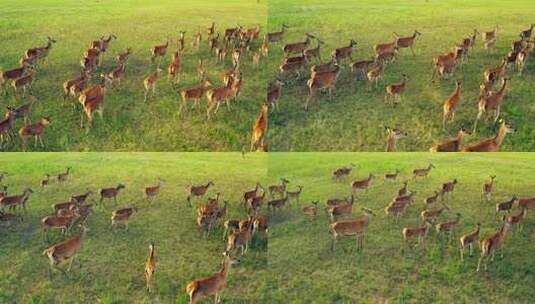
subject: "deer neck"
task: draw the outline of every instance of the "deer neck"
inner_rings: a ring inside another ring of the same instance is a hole
[[[223,263],[222,270],[221,268],[220,275],[221,277],[226,280],[230,267],[230,259],[227,257],[226,257]]]

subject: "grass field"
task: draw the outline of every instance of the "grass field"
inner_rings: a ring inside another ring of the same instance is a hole
[[[46,148],[30,146],[30,150],[63,151],[238,151],[248,144],[251,127],[265,96],[265,82],[262,63],[257,69],[253,69],[250,57],[245,58],[242,65],[243,79],[243,89],[238,103],[233,103],[230,113],[223,107],[211,122],[206,122],[206,116],[190,113],[187,117],[177,115],[181,100],[177,90],[194,86],[198,84],[196,68],[199,57],[204,59],[208,78],[216,86],[221,86],[222,82],[220,74],[231,67],[230,55],[225,64],[217,64],[215,58],[209,55],[206,44],[206,29],[216,21],[216,31],[224,32],[225,28],[236,27],[237,22],[248,29],[260,24],[263,32],[266,26],[267,10],[265,2],[242,0],[220,1],[209,0],[197,1],[188,0],[180,1],[69,1],[63,0],[25,1],[23,7],[19,1],[5,0],[0,3],[0,39],[3,47],[0,53],[0,71],[15,68],[26,49],[46,44],[46,37],[50,36],[57,40],[50,53],[48,62],[38,70],[32,92],[38,99],[31,116],[32,123],[44,116],[50,116],[52,123],[45,132]],[[125,82],[117,88],[109,90],[106,99],[103,122],[96,114],[94,126],[89,134],[80,129],[80,116],[82,109],[77,102],[74,110],[70,102],[62,103],[62,83],[79,75],[80,71],[79,61],[90,42],[110,33],[116,34],[118,39],[111,42],[100,71],[109,71],[116,66],[114,57],[130,46],[133,53],[127,66]],[[143,102],[143,79],[156,69],[150,61],[150,47],[165,44],[167,37],[172,39],[168,54],[162,62],[163,76],[157,87],[156,97],[147,103]],[[181,29],[186,31],[186,49],[183,54],[182,81],[175,86],[167,82],[166,69]],[[21,105],[24,101],[0,94],[0,106],[4,112],[7,105]],[[203,34],[202,46],[199,52],[193,50],[190,43],[200,26]],[[3,150],[21,151],[21,142],[18,137],[15,142]],[[19,120],[14,127],[17,131],[23,125]],[[261,43],[256,41],[255,48]],[[203,109],[206,103],[203,99]]]
[[[267,159],[262,155],[253,155],[243,159],[238,153],[232,154],[151,154],[122,153],[112,154],[95,153],[81,154],[73,153],[24,155],[6,153],[0,162],[0,169],[9,173],[4,182],[10,186],[10,193],[17,193],[29,185],[35,191],[30,197],[24,222],[10,227],[0,227],[0,257],[0,302],[5,303],[187,303],[187,296],[184,290],[187,283],[219,271],[224,247],[222,229],[218,229],[207,239],[202,237],[195,224],[195,208],[191,209],[186,204],[187,187],[214,180],[216,186],[207,193],[211,197],[219,190],[230,204],[228,218],[246,218],[242,208],[237,208],[242,192],[265,180]],[[55,273],[50,280],[47,274],[48,259],[41,255],[44,249],[64,238],[56,231],[49,234],[52,243],[48,244],[42,239],[40,219],[51,213],[53,204],[67,200],[70,195],[117,185],[120,181],[127,186],[119,196],[117,207],[110,202],[103,208],[96,208],[88,220],[89,232],[71,272],[67,274]],[[240,263],[230,270],[227,290],[222,294],[224,303],[249,303],[262,301],[264,288],[267,283],[267,240],[255,235],[252,246]],[[156,244],[157,265],[155,291],[151,294],[146,293],[143,273],[150,240]],[[109,230],[111,212],[117,208],[133,205],[138,207],[138,213],[131,219],[128,233],[120,228],[113,232]],[[43,174],[63,171],[66,166],[73,166],[71,177],[65,185],[54,183],[42,192],[38,186]],[[147,202],[140,200],[143,187],[155,184],[158,177],[165,180],[160,196],[149,206]]]
[[[291,190],[302,184],[301,207],[315,199],[321,201],[317,220],[306,219],[295,205],[272,217],[270,222],[269,257],[270,268],[274,281],[279,282],[278,288],[271,290],[269,300],[273,303],[530,303],[535,296],[531,283],[535,277],[534,239],[535,219],[533,213],[528,213],[522,233],[508,234],[504,244],[503,258],[498,254],[494,262],[489,265],[488,272],[475,273],[480,248],[475,249],[473,258],[466,254],[464,264],[459,261],[458,237],[474,229],[477,222],[482,222],[481,237],[487,237],[502,225],[494,216],[495,203],[507,200],[514,194],[520,197],[533,197],[532,174],[535,164],[535,156],[528,154],[455,155],[406,154],[334,153],[281,153],[269,155],[269,175],[272,182],[283,176],[290,181]],[[442,184],[455,178],[459,179],[454,195],[447,203],[451,210],[442,215],[438,221],[454,219],[457,212],[463,214],[454,242],[442,249],[435,229],[428,235],[426,252],[418,248],[402,250],[401,231],[403,227],[420,225],[420,212],[423,208],[423,200]],[[354,239],[345,238],[339,239],[334,254],[330,250],[331,239],[328,230],[328,219],[323,209],[326,199],[350,196],[350,181],[367,177],[370,172],[377,176],[368,192],[358,192],[353,217],[361,217],[361,207],[371,208],[377,214],[371,220],[362,252],[356,252]],[[385,215],[384,208],[397,193],[402,181],[410,177],[413,169],[427,166],[431,162],[436,166],[427,179],[409,183],[409,190],[418,192],[415,202],[397,224]],[[492,173],[497,175],[496,193],[492,202],[481,202],[480,195],[482,186]],[[332,170],[355,162],[356,168],[346,181],[336,183],[331,179]],[[397,168],[402,172],[398,181],[386,184],[382,179],[383,173],[392,172]]]
[[[300,80],[287,79],[280,102],[281,112],[271,116],[271,128],[270,139],[273,151],[384,151],[385,143],[384,126],[399,127],[409,135],[399,143],[398,151],[426,151],[435,143],[452,136],[463,126],[471,129],[477,113],[477,99],[484,69],[498,65],[510,49],[511,42],[519,39],[519,33],[534,22],[535,6],[532,1],[524,0],[501,1],[495,0],[483,0],[465,1],[458,0],[436,1],[391,0],[379,1],[366,0],[356,1],[343,0],[331,1],[304,0],[290,1],[274,0],[269,2],[268,23],[269,31],[279,31],[283,23],[290,26],[284,43],[303,41],[307,32],[317,36],[327,43],[323,46],[322,57],[327,62],[333,49],[348,45],[350,39],[355,39],[358,44],[353,55],[354,60],[368,60],[373,54],[373,45],[393,41],[392,31],[404,36],[412,35],[415,28],[423,34],[416,43],[416,57],[412,56],[409,50],[402,50],[395,63],[386,67],[384,79],[379,88],[369,91],[363,82],[357,83],[349,77],[348,61],[344,62],[333,101],[329,102],[327,94],[319,94],[322,107],[312,106],[306,114],[303,107],[308,91],[306,84],[308,73]],[[510,73],[511,81],[502,108],[502,117],[516,126],[517,132],[505,140],[502,150],[511,151],[532,151],[535,147],[535,129],[532,121],[535,116],[534,96],[535,60],[530,60],[524,75],[520,78],[515,71]],[[469,61],[448,80],[431,83],[431,61],[432,57],[449,51],[464,38],[472,34],[475,27],[481,32],[492,30],[497,23],[499,25],[498,40],[495,50],[489,54],[485,52],[480,36]],[[454,123],[448,126],[447,131],[442,131],[442,107],[444,100],[454,91],[457,78],[463,83],[462,99]],[[404,72],[410,80],[402,102],[395,109],[384,103],[385,85],[400,82]],[[272,45],[270,52],[269,76],[273,78],[283,57],[281,46]],[[479,133],[472,136],[466,141],[474,142],[494,135],[497,128],[489,123],[480,124]],[[314,40],[310,47],[317,46]]]

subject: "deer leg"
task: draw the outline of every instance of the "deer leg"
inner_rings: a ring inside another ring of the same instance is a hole
[[[495,112],[495,117],[494,115],[493,123],[496,123],[497,119],[498,120],[500,113],[500,108],[502,107],[498,106]]]
[[[474,125],[473,132],[475,133],[477,129],[477,126],[478,122],[482,116],[483,115],[483,111],[481,110],[479,110],[478,114],[474,123]]]
[[[461,262],[464,262],[464,247],[461,243],[460,252],[460,256]]]

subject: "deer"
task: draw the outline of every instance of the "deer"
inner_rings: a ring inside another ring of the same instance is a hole
[[[476,271],[479,272],[481,265],[483,262],[486,272],[489,256],[492,262],[494,259],[495,252],[501,248],[504,240],[509,228],[510,228],[510,223],[504,222],[500,230],[486,239],[482,240],[480,244],[481,252]]]
[[[34,103],[38,101],[37,100],[34,96],[31,95],[28,97],[29,101],[16,108],[8,107],[10,106],[7,107],[8,113],[11,112],[13,113],[15,119],[23,118],[24,123],[26,124],[31,120],[29,119]]]
[[[215,186],[215,184],[211,181],[210,180],[207,184],[203,185],[194,185],[190,187],[189,192],[190,192],[187,198],[190,207],[192,206],[191,202],[192,198],[198,197],[202,198],[207,192],[210,187],[211,186]]]
[[[133,207],[128,207],[130,208],[124,208],[117,210],[113,211],[111,217],[111,222],[110,229],[112,229],[118,226],[118,225],[122,225],[125,227],[125,231],[128,231],[128,226],[130,218],[137,212],[137,208]]]
[[[103,115],[104,103],[107,90],[107,82],[104,78],[101,83],[97,85],[92,86],[85,89],[81,92],[79,97],[79,101],[82,105],[87,118],[87,133],[92,125],[95,112],[99,114],[102,119]],[[83,115],[82,113],[80,126],[83,127]]]
[[[116,67],[116,68],[105,74],[101,74],[101,77],[107,82],[109,86],[115,86],[115,84],[120,85],[122,80],[125,76],[126,75],[125,64],[123,63]]]
[[[225,86],[209,89],[206,93],[206,95],[208,102],[206,113],[207,113],[207,119],[210,120],[212,111],[216,114],[221,104],[224,103],[226,104],[228,110],[230,110],[230,101],[237,93],[237,88],[236,83],[241,81],[238,79],[234,79],[228,82]]]
[[[212,85],[208,80],[203,80],[198,86],[191,88],[180,90],[179,93],[182,98],[182,102],[178,112],[181,113],[184,111],[187,111],[187,105],[188,101],[192,100],[193,102],[192,108],[196,108],[198,113],[200,110],[200,103],[202,98],[208,90]]]
[[[26,94],[27,90],[31,89],[34,79],[34,75],[35,75],[34,71],[30,70],[26,73],[26,74],[20,77],[13,80],[12,79],[11,85],[13,89],[15,94],[17,94],[18,93],[21,88],[22,90],[22,96],[23,98]]]
[[[66,81],[63,84],[63,89],[64,95],[63,93],[63,98],[65,101],[70,94],[71,96],[71,89],[75,86],[77,86],[81,88],[85,88],[89,80],[90,76],[88,71],[83,71],[80,76]],[[76,97],[78,96],[73,96]]]
[[[504,58],[499,66],[485,70],[484,73],[484,80],[488,82],[494,83],[499,80],[503,78],[504,78],[505,75],[507,70],[506,68],[507,64],[507,60],[508,59]]]
[[[351,163],[349,167],[344,167],[338,168],[332,173],[333,180],[338,181],[350,175],[353,169],[356,165],[352,163]]]
[[[304,215],[312,218],[315,218],[317,215],[319,201],[312,201],[311,204],[302,208],[302,211]]]
[[[357,46],[357,42],[355,40],[351,39],[349,45],[344,47],[338,48],[333,51],[331,55],[332,58],[336,59],[337,63],[349,57],[351,61],[353,61],[352,54],[355,46],[356,47]]]
[[[257,217],[253,218],[253,229],[252,233],[254,234],[258,232],[264,233],[264,234],[268,232],[268,221],[266,217],[262,216],[255,216]]]
[[[494,190],[495,185],[495,181],[496,175],[491,175],[490,177],[490,181],[483,184],[481,196],[482,201],[484,198],[486,201],[490,201],[491,199],[492,193]]]
[[[373,46],[373,48],[375,52],[376,55],[379,55],[387,53],[392,53],[396,51],[397,51],[398,47],[396,43],[396,41],[394,41],[390,43],[377,44]]]
[[[314,59],[321,61],[321,45],[323,45],[325,43],[316,37],[317,45],[315,48],[307,49],[304,51],[303,55],[306,57],[308,62],[311,62],[313,58]]]
[[[370,85],[370,91],[371,89],[371,85],[374,81],[375,83],[375,88],[379,87],[378,86],[378,82],[383,79],[384,75],[384,67],[383,63],[379,62],[376,67],[373,68],[368,71],[366,75],[367,75],[367,80],[369,81]]]
[[[161,59],[162,58],[166,55],[167,49],[169,45],[169,39],[167,39],[166,44],[162,45],[157,45],[151,48],[151,50],[150,50],[152,55],[151,57],[151,61],[153,64],[157,57],[158,59],[158,67],[159,67]]]
[[[117,197],[121,190],[125,188],[125,185],[119,183],[116,187],[112,188],[102,188],[100,191],[100,198],[99,205],[102,205],[104,199],[113,199],[115,204],[117,204]]]
[[[219,39],[220,35],[219,32],[216,36],[210,35],[207,40],[208,48],[211,51],[209,52],[213,52],[216,47],[217,47],[219,43]]]
[[[306,32],[306,37],[304,41],[295,43],[286,44],[283,48],[283,50],[286,56],[293,53],[302,53],[307,49],[311,42],[311,39],[315,37],[307,33]]]
[[[424,199],[424,203],[426,206],[431,205],[437,202],[440,195],[440,192],[438,191],[434,191],[434,195],[432,196],[430,196]]]
[[[214,35],[215,33],[215,22],[212,22],[211,26],[207,28],[207,34],[209,37]]]
[[[521,76],[528,61],[531,51],[526,48],[523,49],[523,50],[519,52],[516,58],[516,60],[515,62],[517,66],[519,75]]]
[[[282,89],[283,83],[280,79],[276,78],[269,86],[267,92],[267,104],[277,111],[279,110],[278,102],[282,94]]]
[[[422,35],[419,31],[415,30],[412,36],[403,37],[399,35],[395,32],[393,33],[396,40],[395,41],[395,45],[400,49],[405,48],[409,48],[411,51],[413,56],[415,56],[415,54],[413,48],[415,42],[418,36]]]
[[[523,30],[520,34],[521,39],[524,40],[529,40],[531,38],[533,30],[535,27],[535,23],[533,24],[531,24],[530,28],[526,30]]]
[[[404,93],[405,92],[408,81],[409,80],[406,74],[402,74],[402,80],[401,82],[388,85],[385,88],[386,93],[385,98],[384,97],[385,102],[392,101],[394,106],[397,103],[401,102],[403,92]]]
[[[257,182],[254,189],[246,191],[244,193],[242,197],[241,203],[245,205],[244,206],[251,200],[256,197],[257,197],[258,191],[261,189],[263,189],[261,185]]]
[[[187,284],[186,288],[186,292],[189,296],[190,299],[189,304],[196,304],[202,299],[213,295],[216,303],[219,303],[221,299],[221,294],[226,287],[228,274],[231,266],[231,262],[230,257],[228,252],[225,252],[221,270],[218,272],[204,279],[195,280]]]
[[[464,152],[494,152],[499,151],[500,147],[502,144],[507,134],[511,134],[516,131],[514,127],[504,121],[502,121],[497,134],[493,137],[482,141],[476,144],[473,144],[463,148],[461,151]]]
[[[48,258],[50,262],[49,275],[50,275],[52,270],[59,270],[58,266],[69,261],[69,265],[67,269],[68,273],[71,269],[73,262],[81,248],[82,242],[85,239],[86,233],[90,230],[84,226],[82,226],[81,233],[77,236],[66,240],[56,244],[44,250],[42,254]]]
[[[344,204],[353,204],[354,200],[354,195],[349,196],[351,197],[347,197],[342,199],[336,198],[328,199],[326,202],[326,209],[328,209]]]
[[[444,101],[443,110],[443,128],[445,128],[448,121],[451,123],[454,119],[456,111],[461,101],[461,91],[462,85],[460,81],[456,81],[456,87],[453,93]]]
[[[61,183],[66,182],[70,173],[71,167],[67,167],[65,172],[60,173],[57,175],[57,179],[59,183]]]
[[[41,220],[42,226],[42,233],[45,240],[48,240],[48,231],[52,229],[60,229],[62,234],[64,234],[71,229],[71,228],[79,217],[79,215],[75,212],[68,216],[47,216]]]
[[[186,31],[180,31],[179,33],[179,37],[177,41],[177,50],[181,52],[184,50],[185,46],[185,37]]]
[[[21,206],[25,211],[26,209],[26,203],[29,198],[30,194],[34,191],[30,188],[25,188],[21,194],[19,195],[7,196],[7,195],[0,198],[0,209],[3,211],[6,207],[10,209],[8,210],[13,210],[19,206]]]
[[[153,241],[149,245],[149,252],[147,260],[145,264],[144,275],[145,273],[146,287],[147,290],[150,294],[152,291],[152,280],[155,274],[156,268],[156,261],[155,246]]]
[[[367,179],[353,181],[351,185],[352,191],[354,195],[358,190],[367,190],[370,185],[372,179],[374,179],[374,175],[370,173]]]
[[[72,195],[70,199],[71,201],[79,205],[86,203],[88,197],[93,194],[93,192],[89,190],[85,192],[85,193],[77,195]]]
[[[469,249],[469,256],[471,257],[472,255],[474,243],[476,243],[476,245],[479,240],[479,237],[481,225],[480,223],[477,223],[476,229],[473,231],[460,237],[460,254],[461,262],[465,261],[464,260],[464,251],[467,246]]]
[[[375,213],[371,210],[367,208],[362,208],[364,216],[358,219],[337,221],[329,225],[329,231],[332,237],[331,251],[335,251],[335,245],[336,241],[339,236],[354,236],[356,240],[357,250],[359,251],[363,249],[363,242],[364,236],[368,228],[371,217],[375,217]]]
[[[414,169],[413,172],[413,180],[416,180],[418,176],[419,177],[427,177],[433,167],[434,168],[436,167],[432,164],[429,164],[427,168],[421,169]]]
[[[227,244],[226,251],[230,253],[231,252],[239,248],[241,249],[241,256],[247,253],[249,243],[250,243],[252,237],[253,221],[251,217],[244,226],[240,230],[230,234],[227,240]]]
[[[335,70],[338,64],[335,58],[331,58],[331,59],[329,62],[317,64],[313,65],[310,70],[311,71],[311,75],[316,74],[327,72],[331,72]]]
[[[115,58],[118,65],[126,65],[127,62],[129,57],[132,53],[131,49],[129,46],[124,52],[117,55],[116,58]]]
[[[267,203],[268,211],[275,212],[276,209],[281,209],[285,207],[288,203],[288,198],[286,194],[283,194],[285,195],[281,198],[272,200]]]
[[[391,203],[385,207],[385,214],[394,218],[395,223],[398,223],[400,218],[403,214],[408,205],[404,204]]]
[[[192,41],[191,45],[198,50],[199,50],[200,45],[202,41],[202,33],[200,28],[199,26],[199,30],[195,33],[194,38]]]
[[[242,55],[242,51],[241,53],[240,49],[235,49],[232,53],[232,62],[234,67],[239,68],[240,64],[240,62]]]
[[[23,217],[12,213],[6,213],[2,211],[0,211],[0,223],[7,223],[10,227],[14,221],[16,224],[17,222],[19,223],[23,222]]]
[[[433,223],[434,223],[439,216],[446,210],[448,210],[450,209],[446,206],[443,207],[438,209],[430,210],[425,210],[420,213],[422,220],[427,221],[432,224]]]
[[[376,62],[374,61],[376,60],[373,59],[369,60],[363,60],[351,63],[351,66],[350,64],[352,74],[354,74],[357,81],[360,80],[367,80],[367,75],[369,71],[369,67]]]
[[[506,211],[508,213],[510,213],[514,203],[518,201],[518,197],[514,196],[509,200],[504,202],[497,203],[496,206],[495,217],[499,215],[497,214],[500,212]]]
[[[25,53],[25,57],[28,58],[36,57],[40,59],[46,58],[51,50],[54,43],[56,43],[56,40],[52,39],[51,37],[47,37],[47,45],[43,47],[37,47],[28,49]]]
[[[164,180],[158,178],[158,182],[157,185],[145,187],[144,190],[145,197],[149,203],[153,201],[159,194],[162,186],[163,186]]]
[[[332,222],[336,221],[339,217],[349,217],[353,214],[352,213],[354,203],[354,199],[353,198],[350,202],[346,203],[342,203],[327,209],[327,212]]]
[[[456,219],[454,220],[449,221],[436,224],[435,226],[437,233],[442,234],[447,234],[450,240],[454,233],[454,232],[460,222],[461,214],[459,213],[456,214]]]
[[[329,93],[329,98],[332,99],[332,95],[335,88],[338,77],[341,71],[340,66],[336,65],[335,64],[335,68],[331,71],[320,73],[312,74],[310,79],[306,82],[309,89],[309,94],[305,105],[305,109],[307,112],[310,101],[313,99],[318,100],[314,97],[316,97],[317,91],[327,89]],[[319,99],[318,104],[319,106]]]
[[[445,196],[451,193],[452,194],[454,190],[457,183],[458,183],[457,179],[452,180],[454,181],[444,183],[442,186],[441,193],[441,199],[443,200]]]
[[[285,24],[282,24],[281,29],[279,32],[275,32],[267,33],[265,37],[265,41],[266,41],[269,43],[275,43],[282,42],[285,34],[288,28],[290,27]]]
[[[495,40],[497,36],[496,35],[498,30],[498,26],[496,25],[494,29],[491,31],[487,31],[483,32],[483,38],[485,41],[494,40]]]
[[[257,150],[264,145],[266,135],[268,126],[268,106],[265,102],[261,108],[260,114],[253,125],[253,128],[251,138],[251,146],[250,151]]]
[[[9,70],[4,71],[0,71],[0,84],[5,91],[5,85],[8,81],[12,81],[17,79],[23,76],[28,68],[28,65],[24,64],[23,63],[20,67]]]
[[[26,150],[26,145],[28,138],[33,137],[35,138],[35,143],[36,145],[38,140],[43,148],[44,147],[43,136],[44,131],[49,125],[51,121],[49,117],[42,117],[38,123],[26,125],[19,130],[19,135],[23,142],[23,150]]]
[[[457,133],[456,137],[434,145],[430,148],[430,152],[458,152],[462,149],[461,148],[462,141],[465,136],[467,136],[471,135],[471,133],[462,127]]]
[[[49,186],[51,181],[50,176],[49,174],[45,174],[44,178],[41,180],[40,185],[42,189],[43,189]]]
[[[100,40],[94,41],[91,43],[90,48],[97,48],[103,53],[105,53],[107,50],[109,46],[109,44],[113,39],[117,39],[117,38],[114,34],[110,34],[108,37],[108,38],[101,37]]]
[[[428,234],[431,223],[427,221],[425,221],[423,226],[415,227],[407,227],[403,228],[402,233],[404,243],[407,245],[410,239],[416,237],[418,241],[418,245],[422,244],[425,250],[425,240]]]
[[[401,130],[397,128],[392,129],[388,127],[385,127],[387,135],[386,142],[386,147],[385,151],[388,152],[395,152],[397,148],[396,148],[398,140],[402,139],[406,137],[408,135]]]
[[[408,181],[404,181],[403,184],[402,189],[401,187],[398,191],[398,197],[406,195],[408,192]]]
[[[520,208],[533,209],[535,209],[535,198],[522,198],[520,199],[516,199],[515,202]]]
[[[152,90],[152,92],[151,96],[154,96],[156,88],[156,85],[160,78],[162,69],[158,68],[155,71],[145,78],[143,83],[144,85],[145,90],[144,101],[146,102],[149,96],[149,94]]]
[[[517,226],[520,232],[522,231],[522,223],[526,217],[527,209],[526,207],[522,207],[519,213],[511,215],[504,215],[503,217],[503,221],[508,224],[513,231],[513,234],[517,233],[516,232]]]
[[[394,173],[385,173],[384,176],[384,180],[387,181],[396,181],[398,176],[399,176],[400,170],[398,169],[396,169]]]

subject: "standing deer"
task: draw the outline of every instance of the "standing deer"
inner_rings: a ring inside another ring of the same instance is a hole
[[[321,73],[316,73],[312,74],[310,79],[306,82],[309,89],[309,95],[306,102],[305,106],[305,110],[308,110],[308,107],[311,100],[315,98],[318,90],[327,89],[329,93],[329,98],[333,99],[332,98],[332,94],[336,84],[339,75],[341,71],[340,66],[336,65],[333,70]],[[319,99],[318,104],[319,106]]]
[[[436,168],[435,167],[433,164],[429,164],[427,168],[421,169],[414,169],[413,172],[413,180],[414,180],[418,177],[427,177],[432,168]]]
[[[47,117],[43,117],[38,123],[27,125],[23,127],[19,130],[19,134],[23,142],[23,149],[25,151],[28,138],[34,137],[36,146],[38,140],[43,148],[44,147],[43,136],[44,131],[46,127],[50,124],[50,119]]]
[[[267,33],[265,37],[265,41],[266,41],[269,43],[273,43],[282,42],[285,34],[288,28],[289,28],[287,25],[283,24],[282,23],[281,30],[278,32]]]
[[[392,84],[385,87],[386,93],[385,98],[385,102],[387,102],[390,100],[395,104],[401,102],[402,95],[406,89],[407,81],[408,83],[408,78],[406,74],[401,75],[403,78],[401,82]]]
[[[181,90],[180,94],[182,98],[182,102],[178,112],[181,113],[185,110],[187,112],[187,104],[189,100],[193,100],[192,109],[195,108],[197,109],[197,112],[200,112],[200,103],[202,98],[205,94],[212,84],[208,80],[204,80],[201,84],[195,87]]]
[[[516,131],[514,127],[504,121],[502,121],[496,136],[493,137],[476,144],[470,145],[462,149],[463,152],[495,152],[499,150],[504,140],[506,135],[513,133]]]
[[[491,199],[492,193],[494,190],[495,184],[495,180],[496,176],[495,175],[491,175],[490,177],[490,181],[484,184],[482,188],[481,198],[482,200],[485,199],[486,201],[490,201]]]
[[[147,260],[145,264],[145,272],[146,286],[148,293],[152,292],[152,280],[156,270],[156,264],[155,247],[153,242],[151,242],[149,246],[149,254]]]
[[[231,266],[231,261],[228,252],[225,252],[222,267],[220,271],[207,278],[199,280],[195,280],[189,283],[186,287],[186,292],[189,296],[190,299],[189,304],[196,304],[202,299],[213,295],[216,304],[221,300],[221,293],[226,287],[228,274]]]
[[[405,48],[409,48],[414,56],[415,56],[414,49],[413,51],[414,42],[416,41],[417,37],[421,35],[421,33],[416,30],[415,30],[412,36],[402,37],[396,33],[395,32],[393,33],[395,37],[396,41],[395,42],[396,46],[400,49]]]
[[[330,224],[329,230],[332,237],[331,251],[335,251],[335,246],[338,236],[354,236],[356,240],[357,250],[363,250],[363,242],[364,236],[368,228],[371,217],[376,215],[373,211],[367,208],[362,208],[364,216],[359,219],[338,221]]]
[[[352,54],[355,46],[357,46],[357,42],[355,40],[351,39],[349,45],[345,47],[335,49],[332,53],[331,56],[333,58],[338,62],[349,57],[351,61],[353,61]]]
[[[489,256],[492,262],[494,259],[495,252],[501,248],[507,232],[510,227],[509,223],[504,222],[500,230],[488,238],[484,239],[481,243],[480,248],[481,246],[481,255],[479,259],[476,272],[479,272],[481,264],[483,263],[486,272]]]
[[[58,266],[66,262],[70,262],[67,271],[70,271],[74,260],[78,253],[81,248],[82,242],[85,238],[86,234],[89,229],[84,226],[82,226],[81,234],[77,236],[61,242],[50,247],[44,250],[42,254],[45,256],[47,256],[50,262],[49,275],[51,275],[51,270],[58,270]]]
[[[265,102],[261,108],[261,112],[254,124],[251,139],[251,147],[250,151],[257,150],[265,145],[265,139],[267,131],[268,125],[268,106]]]
[[[168,78],[170,81],[174,81],[178,82],[180,81],[181,65],[181,57],[179,52],[178,50],[173,53],[172,58],[167,70],[168,72]]]
[[[100,190],[100,198],[99,205],[102,205],[104,199],[113,199],[115,204],[117,204],[117,197],[121,190],[125,188],[125,185],[121,184],[119,184],[114,188],[104,188]]]
[[[161,58],[163,58],[165,55],[167,51],[167,49],[169,45],[169,39],[167,39],[166,44],[162,45],[158,45],[151,48],[151,62],[155,63],[154,62],[157,57],[158,59],[158,67],[160,66]]]
[[[453,122],[455,115],[457,109],[460,103],[461,99],[461,82],[457,81],[456,83],[456,87],[454,91],[445,101],[443,107],[443,128],[445,128],[448,121]]]
[[[436,144],[432,147],[430,148],[430,152],[459,152],[461,148],[462,140],[465,136],[470,135],[472,134],[463,128],[462,128],[457,132],[457,136],[453,139],[447,140],[441,143]]]
[[[156,88],[156,85],[160,78],[162,69],[158,68],[157,68],[155,72],[151,73],[150,75],[145,78],[143,83],[145,88],[144,101],[146,102],[149,96],[148,96],[151,91],[152,91],[151,96],[154,96]]]
[[[476,243],[476,245],[479,240],[479,237],[481,224],[477,223],[477,229],[460,237],[460,253],[461,261],[464,261],[464,250],[468,245],[469,249],[469,255],[472,256],[473,249],[474,243]]]
[[[396,151],[397,141],[400,139],[407,137],[407,134],[397,128],[392,129],[388,127],[385,127],[387,134],[386,152],[394,152]]]

